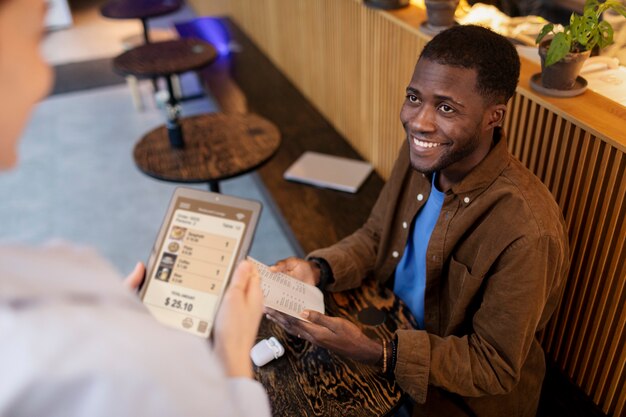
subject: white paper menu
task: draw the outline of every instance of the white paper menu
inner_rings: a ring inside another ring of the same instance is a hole
[[[325,312],[323,293],[316,287],[300,281],[283,273],[270,271],[268,266],[250,257],[246,258],[255,265],[259,273],[264,297],[264,305],[268,307],[297,318],[303,320],[299,314],[304,310],[314,310],[323,313]]]

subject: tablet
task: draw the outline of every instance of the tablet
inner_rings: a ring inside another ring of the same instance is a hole
[[[195,189],[177,188],[174,193],[148,262],[145,281],[140,293],[141,299],[156,319],[166,325],[204,337],[209,337],[217,310],[228,282],[237,263],[247,255],[262,207],[259,202]]]

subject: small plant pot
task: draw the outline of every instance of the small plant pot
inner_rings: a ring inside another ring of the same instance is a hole
[[[550,40],[541,42],[538,49],[541,60],[541,84],[546,88],[560,90],[569,90],[575,87],[577,78],[584,63],[590,55],[591,51],[587,51],[579,53],[569,53],[561,60],[547,67],[545,65],[545,61]]]
[[[403,8],[409,6],[409,0],[364,0],[364,4],[367,6],[380,9],[389,10]]]
[[[459,4],[459,0],[425,0],[426,11],[427,9],[428,24],[432,27],[452,27],[455,23],[454,17],[456,8]]]

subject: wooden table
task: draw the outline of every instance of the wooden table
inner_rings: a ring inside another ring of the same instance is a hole
[[[113,66],[116,72],[126,75],[133,75],[140,78],[165,77],[199,69],[208,65],[216,59],[218,53],[211,44],[197,39],[178,39],[141,45],[119,55],[113,60]]]
[[[113,59],[113,66],[115,71],[124,75],[130,75],[142,78],[151,78],[162,77],[166,79],[169,96],[166,106],[167,120],[167,127],[171,146],[175,148],[184,148],[185,144],[184,134],[180,124],[180,106],[173,88],[172,76],[185,72],[199,69],[208,65],[216,59],[218,53],[211,44],[197,39],[179,39],[142,45],[126,52]]]
[[[261,368],[256,368],[256,377],[265,387],[269,396],[274,416],[372,417],[389,415],[400,406],[403,394],[393,379],[388,378],[375,368],[355,362],[313,345],[308,342],[289,335],[274,323],[264,319],[258,337],[258,341],[274,335],[285,348],[285,354]],[[369,282],[359,289],[338,293],[329,293],[325,295],[326,313],[330,315],[346,317],[355,323],[371,338],[385,338],[390,340],[397,329],[417,328],[417,324],[406,306],[388,289],[379,289],[375,282]],[[363,324],[359,313],[370,307],[374,307],[385,313],[383,324],[376,326]]]
[[[259,167],[272,157],[280,145],[280,132],[272,123],[254,114],[234,114],[211,113],[181,119],[182,130],[185,138],[185,148],[177,149],[171,147],[166,126],[160,126],[144,135],[134,148],[134,159],[139,169],[148,175],[161,180],[186,183],[195,183],[208,182],[211,191],[219,192],[219,181],[244,174]]]
[[[115,19],[140,19],[142,23],[144,34],[144,39],[146,43],[150,43],[147,19],[165,15],[172,13],[180,9],[183,4],[183,0],[111,0],[100,8],[101,14],[105,17]]]

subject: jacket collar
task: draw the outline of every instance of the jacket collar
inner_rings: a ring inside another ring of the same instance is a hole
[[[452,186],[451,192],[458,195],[465,195],[470,194],[477,195],[492,183],[500,175],[510,162],[511,155],[508,150],[505,135],[501,128],[494,129],[494,145],[485,158],[467,175],[459,182]]]

